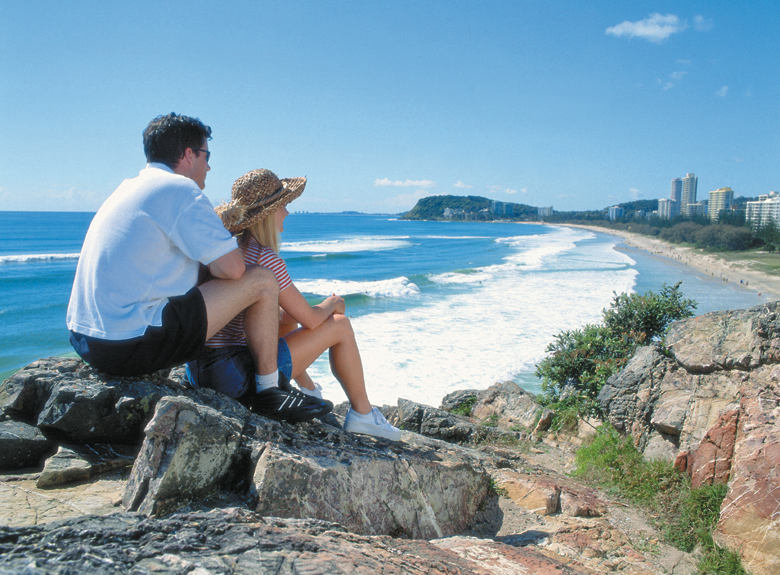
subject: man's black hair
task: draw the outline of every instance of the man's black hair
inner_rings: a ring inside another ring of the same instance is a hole
[[[185,153],[186,149],[190,147],[194,151],[202,147],[204,140],[211,140],[211,128],[203,124],[199,119],[171,113],[167,115],[159,116],[150,122],[143,134],[144,151],[148,162],[164,163],[173,169]],[[200,153],[196,151],[196,156]]]

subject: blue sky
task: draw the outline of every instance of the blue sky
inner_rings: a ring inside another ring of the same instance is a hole
[[[400,1],[215,1],[157,2],[0,0],[0,210],[95,210],[123,179],[134,176],[145,165],[140,134],[152,117],[172,111],[198,117],[213,128],[211,168],[205,191],[215,204],[229,197],[232,181],[252,168],[270,168],[281,177],[309,176],[306,192],[291,207],[292,211],[357,211],[395,213],[411,209],[419,197],[445,194],[472,195],[563,210],[599,209],[629,200],[668,197],[671,179],[693,171],[699,178],[699,198],[718,187],[731,186],[737,195],[753,196],[780,189],[780,4],[775,0],[743,2],[569,2],[546,0],[480,2]]]

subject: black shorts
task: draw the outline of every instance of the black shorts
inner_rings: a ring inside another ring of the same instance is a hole
[[[198,358],[202,353],[206,339],[208,322],[205,302],[199,289],[195,286],[184,295],[170,298],[162,312],[162,326],[149,326],[142,336],[126,340],[104,340],[83,335],[71,331],[70,342],[77,353],[94,368],[109,374],[119,376],[137,376],[176,366]]]

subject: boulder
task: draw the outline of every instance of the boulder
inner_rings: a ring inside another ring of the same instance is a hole
[[[23,422],[6,419],[0,422],[0,471],[16,470],[31,467],[38,468],[43,459],[56,450],[56,443],[44,436],[38,428]]]
[[[404,433],[403,441],[397,443],[335,431],[332,444],[313,437],[311,441],[299,436],[292,442],[266,441],[253,475],[259,503],[255,509],[258,513],[283,517],[308,517],[337,522],[352,532],[371,535],[386,534],[411,538],[430,539],[461,533],[490,495],[490,477],[483,466],[484,455],[440,441],[417,439],[412,434]]]
[[[544,516],[559,513],[573,517],[600,517],[606,513],[607,506],[606,502],[600,499],[595,490],[586,487],[568,478],[549,473],[543,474],[523,473],[512,470],[499,470],[493,474],[497,486],[505,491],[506,495],[518,505],[530,511]]]
[[[666,344],[677,362],[690,373],[710,373],[722,370],[753,370],[764,364],[780,362],[780,302],[773,302],[746,309],[711,312],[700,316],[673,323],[665,337]]]
[[[398,415],[401,429],[452,442],[466,442],[477,433],[478,429],[476,424],[468,418],[405,399],[398,399]]]
[[[535,395],[525,390],[512,381],[506,381],[502,383],[497,383],[485,390],[478,393],[476,402],[471,411],[471,416],[479,421],[483,421],[489,418],[494,418],[497,426],[506,429],[514,429],[521,427],[528,431],[533,430],[537,420],[538,414],[543,410],[536,400]]]
[[[56,454],[46,460],[44,467],[37,480],[36,484],[37,488],[47,488],[77,481],[84,481],[106,472],[129,467],[133,465],[138,449],[121,445],[95,444],[93,445],[60,445]]]
[[[159,515],[173,511],[195,501],[203,500],[229,483],[232,471],[239,459],[243,428],[250,413],[235,401],[232,411],[223,412],[185,397],[163,397],[157,405],[152,419],[145,429],[145,439],[128,481],[123,502],[126,509],[148,515]]]
[[[450,412],[457,408],[465,405],[469,405],[469,413],[482,390],[468,389],[470,390],[457,390],[446,395],[442,400],[440,409]]]
[[[162,396],[187,392],[177,382],[167,379],[168,372],[161,372],[142,378],[115,378],[99,372],[77,358],[48,358],[32,363],[4,381],[0,388],[0,406],[7,417],[35,425],[48,437],[76,443],[113,443],[138,444],[143,438],[143,427],[150,418],[156,403]]]

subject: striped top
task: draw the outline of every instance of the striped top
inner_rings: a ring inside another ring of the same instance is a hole
[[[251,236],[249,242],[243,249],[244,255],[244,261],[246,265],[259,265],[270,269],[276,276],[279,286],[279,292],[292,285],[292,281],[288,274],[285,262],[270,248],[262,246]],[[246,345],[243,322],[244,312],[242,311],[223,328],[205,343],[206,347],[210,348],[241,345]]]

